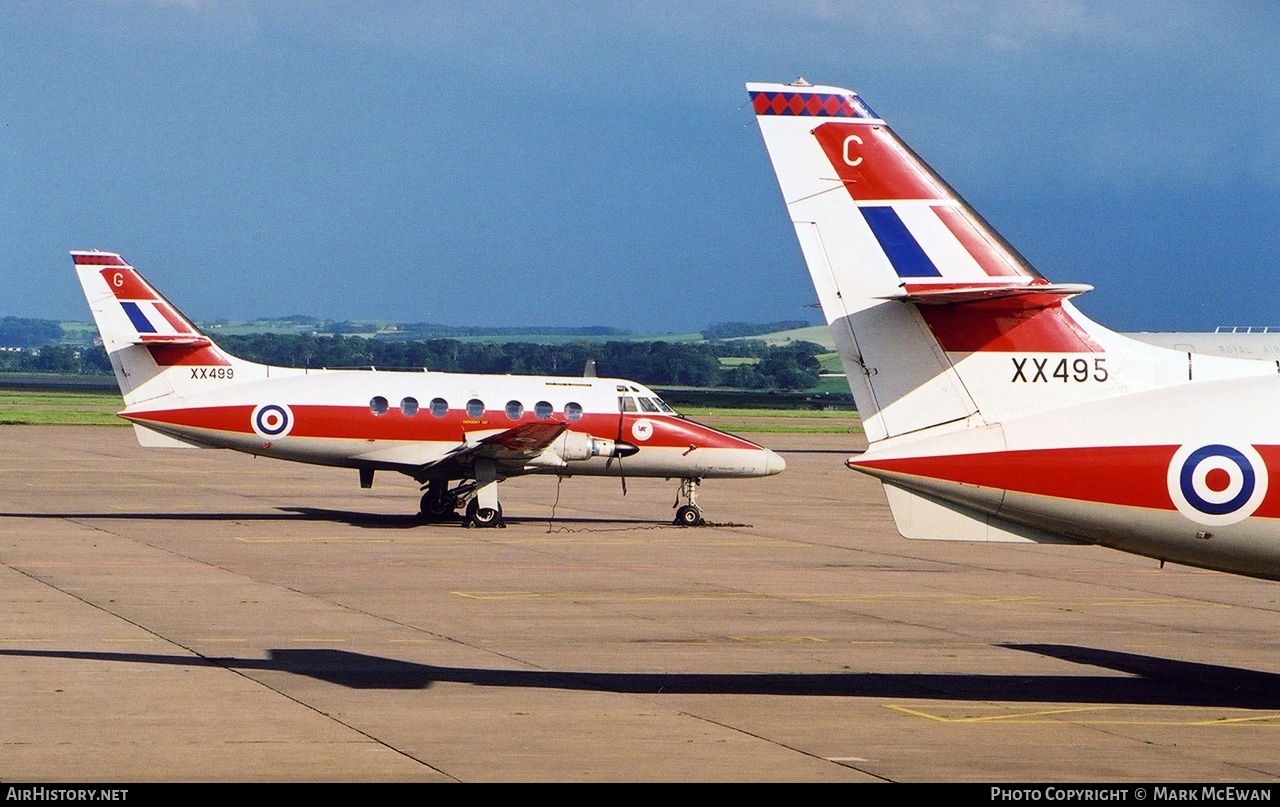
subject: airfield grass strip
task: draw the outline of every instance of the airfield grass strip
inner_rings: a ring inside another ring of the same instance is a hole
[[[32,390],[0,390],[0,425],[129,425],[115,414],[124,407],[120,394],[91,392]]]
[[[745,422],[741,423],[708,419],[706,425],[732,433],[814,434],[860,434],[864,432],[861,426],[853,423],[845,424],[814,424]]]
[[[775,409],[731,408],[696,406],[680,406],[679,413],[689,416],[748,417],[799,419],[857,420],[856,412],[848,410]]]

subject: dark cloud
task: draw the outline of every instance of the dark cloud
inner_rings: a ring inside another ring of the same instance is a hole
[[[811,79],[854,87],[1011,240],[1055,279],[1096,284],[1084,305],[1121,329],[1280,320],[1266,300],[1198,270],[1208,261],[1251,279],[1269,264],[1280,149],[1272,116],[1280,73],[1279,7],[1268,3],[946,2],[914,5],[891,2],[581,3],[316,3],[299,0],[75,0],[11,7],[0,40],[0,222],[0,242],[13,266],[5,295],[8,315],[84,318],[65,251],[86,246],[121,251],[196,317],[241,317],[303,312],[325,317],[498,323],[611,324],[646,330],[686,331],[720,320],[774,320],[801,315],[813,296],[741,86],[745,80]],[[1147,305],[1169,277],[1178,277],[1195,310]]]

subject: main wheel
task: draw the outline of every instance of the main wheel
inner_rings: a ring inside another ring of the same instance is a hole
[[[675,524],[682,526],[698,526],[704,523],[704,519],[699,507],[692,505],[686,505],[679,508],[676,513]]]
[[[420,503],[420,514],[428,519],[439,520],[451,516],[457,505],[457,499],[453,495],[447,494],[440,496],[433,495],[430,490],[422,496]]]
[[[477,498],[472,498],[466,509],[467,523],[477,527],[496,527],[502,525],[502,509],[500,504],[495,508],[488,508],[480,507]]]

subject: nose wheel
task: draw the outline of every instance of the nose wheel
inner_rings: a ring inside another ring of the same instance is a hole
[[[681,526],[698,526],[704,524],[704,518],[701,511],[697,506],[689,505],[678,507],[674,523]]]
[[[680,526],[700,526],[706,523],[701,510],[696,501],[696,489],[702,480],[690,477],[681,480],[675,503],[672,507],[677,507],[674,523]],[[682,497],[687,499],[687,504],[682,506],[678,503]]]

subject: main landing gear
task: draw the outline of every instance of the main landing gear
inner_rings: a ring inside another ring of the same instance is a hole
[[[427,520],[443,520],[454,518],[457,510],[461,504],[459,493],[461,486],[452,490],[448,489],[446,480],[435,479],[428,483],[420,501],[420,515]]]
[[[500,503],[495,503],[496,507],[482,507],[478,497],[474,497],[467,504],[464,522],[467,526],[482,527],[505,527],[502,517],[502,509]]]
[[[702,480],[698,478],[688,477],[681,480],[675,503],[672,507],[677,507],[674,523],[680,526],[702,526],[705,521],[701,510],[696,501],[696,489]],[[688,503],[678,507],[681,496],[687,498]]]
[[[502,515],[502,508],[497,496],[498,478],[495,463],[482,459],[475,463],[476,478],[471,481],[465,481],[450,490],[446,479],[433,479],[427,482],[420,504],[420,512],[423,518],[430,520],[442,520],[455,517],[458,509],[466,502],[462,520],[465,527],[505,527]]]

